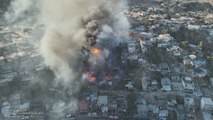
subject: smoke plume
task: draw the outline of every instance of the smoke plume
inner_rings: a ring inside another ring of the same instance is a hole
[[[71,82],[80,74],[77,74],[76,69],[77,62],[79,58],[82,46],[91,47],[99,43],[104,39],[111,39],[109,34],[124,35],[128,32],[129,25],[126,17],[121,13],[125,10],[127,10],[126,3],[124,0],[77,0],[62,0],[58,1],[48,0],[44,0],[43,2],[42,17],[46,26],[46,32],[41,42],[41,52],[45,59],[45,63],[52,69],[54,70],[58,78],[66,83]],[[113,41],[116,43],[117,41]]]
[[[74,84],[82,79],[86,77],[82,70],[84,66],[79,61],[83,56],[82,52],[82,48],[89,50],[94,47],[101,47],[100,55],[92,55],[88,58],[88,62],[92,64],[101,64],[108,55],[108,46],[103,44],[110,40],[111,45],[116,45],[122,40],[114,40],[112,36],[122,37],[126,37],[128,32],[129,26],[127,18],[123,15],[123,11],[128,10],[125,0],[56,0],[42,0],[42,19],[45,25],[46,29],[45,34],[41,42],[41,46],[40,50],[45,60],[45,64],[52,69],[55,73],[56,77],[56,81],[61,83],[68,87],[73,88]],[[59,112],[63,110],[63,105],[59,104],[61,105]],[[75,100],[68,104],[76,103]],[[72,107],[72,111],[76,109],[76,107]]]
[[[37,21],[33,19],[37,19],[38,17],[40,2],[40,0],[15,0],[11,2],[10,6],[9,6],[7,11],[4,15],[4,18],[7,23],[7,24],[11,25],[9,24],[16,24],[20,22],[24,22],[25,25],[27,21],[29,22],[33,22]]]
[[[122,37],[128,37],[129,25],[127,18],[122,14],[128,10],[127,3],[125,0],[13,0],[6,13],[4,14],[5,24],[12,25],[16,25],[31,26],[31,23],[35,24],[40,22],[44,24],[45,28],[45,32],[40,44],[40,52],[44,59],[45,65],[54,71],[56,78],[52,83],[57,83],[55,88],[59,88],[65,94],[59,94],[63,97],[60,97],[56,100],[46,98],[49,106],[50,113],[53,113],[51,120],[56,120],[63,116],[63,113],[77,110],[77,100],[73,97],[75,93],[79,88],[81,83],[87,78],[83,70],[85,67],[82,61],[86,59],[89,64],[90,69],[95,69],[97,65],[103,64],[109,54],[110,48],[117,45],[122,39]],[[66,96],[68,93],[71,98]],[[95,48],[92,54],[92,48]],[[37,35],[35,39],[39,38]],[[60,87],[62,83],[63,88]]]

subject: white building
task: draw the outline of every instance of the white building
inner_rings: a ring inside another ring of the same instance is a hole
[[[133,82],[129,82],[124,86],[129,90],[133,90],[134,89]]]
[[[145,38],[143,39],[149,39],[153,36],[152,33],[142,32],[139,34],[141,35]]]
[[[171,34],[163,34],[159,35],[157,39],[159,42],[158,41],[158,45],[159,49],[161,47],[166,47],[170,45],[170,43],[174,38],[169,35]]]
[[[127,41],[127,44],[129,53],[134,53],[136,50],[136,42],[134,40],[131,40]]]
[[[189,66],[194,66],[194,61],[188,57],[184,57],[183,60],[184,65]]]
[[[202,97],[201,100],[201,109],[204,111],[212,111],[213,109],[213,103],[212,98],[210,98]]]
[[[182,83],[185,90],[189,90],[190,91],[194,90],[195,87],[194,82],[191,77],[186,77],[182,78]]]
[[[109,104],[108,103],[107,98],[109,97],[105,96],[98,96],[98,106],[105,105]]]
[[[173,40],[174,38],[169,34],[162,34],[160,35],[159,35],[157,39],[160,41],[165,42],[169,42]]]
[[[98,96],[98,105],[100,108],[103,114],[104,113],[108,112],[108,97],[106,96]]]
[[[213,118],[212,114],[208,112],[204,112],[203,110],[202,114],[203,116],[203,120],[212,120]]]
[[[169,91],[171,91],[171,82],[169,78],[162,78],[161,80],[162,90]]]
[[[160,110],[159,115],[160,120],[167,120],[168,114],[169,116],[168,110]]]

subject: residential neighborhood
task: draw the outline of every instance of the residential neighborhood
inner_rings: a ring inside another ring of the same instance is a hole
[[[91,16],[95,16],[98,20],[93,20],[87,16],[82,20],[84,24],[77,31],[71,30],[71,32],[76,32],[74,36],[66,29],[61,29],[65,26],[74,27],[78,26],[68,25],[62,25],[67,19],[64,17],[52,21],[62,21],[61,27],[55,25],[45,26],[46,23],[36,21],[27,17],[27,23],[1,24],[4,22],[0,22],[0,120],[97,120],[206,120],[213,120],[213,2],[210,0],[186,0],[128,0],[124,3],[128,5],[128,10],[121,12],[128,19],[129,25],[127,36],[123,37],[119,37],[120,30],[115,21],[112,28],[108,28],[107,25],[103,25],[101,29],[95,27],[103,23],[97,21],[103,17],[91,12]],[[50,49],[40,49],[46,37],[50,40],[55,38],[59,41],[48,41]],[[97,40],[95,45],[87,45],[77,46],[82,44],[80,40],[89,37],[86,41],[90,44],[93,39]],[[56,27],[64,32],[58,35],[52,30],[46,35],[45,31]],[[65,37],[71,37],[76,40],[71,42]],[[104,11],[107,8],[100,12],[107,13],[109,19],[112,15]],[[120,18],[116,18],[116,20],[103,20],[113,22]],[[83,34],[87,34],[83,37],[78,37]],[[115,12],[113,15],[121,16]],[[55,37],[47,37],[49,34]],[[66,49],[67,46],[74,49]],[[63,44],[58,42],[64,40]],[[3,15],[3,8],[0,12]],[[123,3],[119,6],[115,7],[122,7]],[[27,12],[24,14],[31,16]],[[90,20],[93,22],[87,24]],[[77,40],[79,43],[75,44]]]

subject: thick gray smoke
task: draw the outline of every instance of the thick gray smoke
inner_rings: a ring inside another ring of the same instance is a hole
[[[42,17],[46,26],[46,32],[41,42],[41,51],[45,59],[45,63],[52,69],[56,72],[57,78],[65,82],[72,82],[79,74],[76,73],[76,68],[77,61],[79,57],[82,46],[90,47],[101,41],[101,39],[105,39],[110,38],[110,34],[123,35],[127,35],[128,30],[129,26],[127,18],[122,14],[123,11],[128,9],[125,0],[62,0],[58,1],[48,0],[43,0],[43,12]],[[115,41],[116,44],[119,41]]]
[[[122,13],[128,10],[127,4],[125,0],[13,0],[11,4],[4,16],[5,20],[8,25],[21,25],[26,26],[32,25],[29,23],[38,23],[43,22],[45,26],[45,32],[43,37],[40,43],[40,51],[45,60],[45,64],[55,72],[56,78],[54,82],[62,84],[66,87],[60,91],[64,91],[64,98],[67,98],[65,94],[69,88],[69,96],[73,96],[73,95],[77,90],[81,81],[82,82],[85,77],[85,74],[81,72],[81,67],[84,67],[79,60],[82,56],[82,47],[89,49],[93,47],[103,47],[100,45],[109,40],[115,45],[121,41],[121,39],[112,40],[112,35],[117,36],[124,37],[128,36],[129,23],[127,19]],[[77,100],[74,98],[69,98],[65,100],[62,98],[58,98],[58,100],[49,100],[50,108],[49,108],[54,115],[50,120],[56,120],[60,117],[64,115],[63,113],[74,111],[77,109]],[[100,55],[97,55],[88,59],[88,62],[96,64],[97,63],[102,63],[108,55],[108,50],[104,48],[100,53]]]
[[[18,24],[19,22],[23,22],[23,24],[26,24],[26,22],[35,22],[37,20],[38,16],[37,16],[39,12],[40,0],[13,0],[15,1],[11,1],[11,3],[9,7],[7,12],[4,14],[4,18],[7,23],[7,24],[11,25],[9,24]]]
[[[43,0],[42,17],[46,27],[46,31],[44,36],[41,42],[41,52],[45,60],[45,64],[51,68],[55,73],[56,77],[56,81],[64,83],[68,87],[72,88],[76,85],[74,81],[81,81],[81,78],[85,78],[85,75],[79,71],[79,67],[83,67],[81,66],[78,61],[80,59],[82,47],[90,48],[97,45],[103,41],[101,40],[106,40],[111,39],[112,34],[123,37],[127,37],[128,35],[129,24],[127,19],[122,12],[128,10],[126,0],[56,0]],[[93,58],[89,58],[88,62],[94,63],[98,62],[101,63],[108,54],[107,50],[103,50],[98,57]],[[68,104],[72,106],[72,110],[77,110],[76,102],[77,101],[73,100]],[[60,115],[60,111],[64,110],[63,104],[59,104],[61,106],[54,108],[61,108],[53,110]],[[114,44],[116,44],[120,41],[116,40],[115,39]]]

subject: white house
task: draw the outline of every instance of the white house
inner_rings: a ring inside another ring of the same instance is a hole
[[[108,112],[108,105],[107,107],[108,103],[108,97],[106,96],[98,96],[98,105],[101,109],[101,110],[103,113]]]
[[[105,105],[107,105],[108,104],[107,97],[108,96],[98,96],[98,106]]]
[[[131,40],[127,41],[127,44],[129,53],[132,53],[136,51],[136,42],[134,40]]]
[[[169,91],[171,91],[171,82],[169,78],[162,78],[161,80],[162,90]]]
[[[195,87],[194,82],[191,77],[183,77],[182,79],[182,83],[185,90],[189,90],[190,91],[194,90]]]
[[[213,109],[213,103],[212,98],[210,98],[202,97],[201,100],[201,109],[204,111],[212,111]]]

